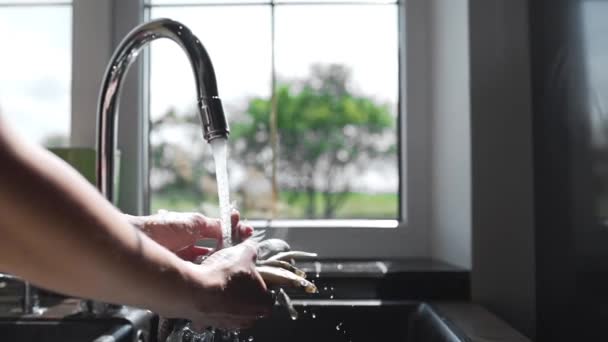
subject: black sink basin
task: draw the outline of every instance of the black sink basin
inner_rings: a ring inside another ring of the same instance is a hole
[[[156,341],[157,316],[148,311],[134,308],[124,307],[112,316],[102,317],[92,317],[86,314],[79,313],[58,318],[39,316],[7,317],[0,317],[0,342],[7,342],[114,342],[139,342]]]
[[[0,323],[0,340],[8,342],[13,341],[54,342],[62,341],[65,342],[78,342],[93,341],[101,339],[118,342],[127,341],[133,341],[133,330],[131,325],[123,322],[109,321],[73,321],[51,320],[2,320]]]
[[[341,342],[377,341],[424,342],[453,342],[468,341],[447,319],[443,317],[428,304],[413,302],[397,302],[391,303],[375,301],[338,301],[334,300],[305,305],[302,301],[295,306],[300,315],[297,320],[293,320],[284,312],[278,309],[270,318],[259,320],[253,328],[242,332],[245,342],[250,335],[254,342],[281,342],[285,341],[294,342],[320,342],[324,341]]]

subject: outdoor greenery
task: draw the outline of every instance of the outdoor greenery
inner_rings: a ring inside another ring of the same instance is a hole
[[[267,216],[269,209],[262,197],[272,197],[270,192],[273,160],[271,125],[271,114],[275,105],[278,139],[277,161],[278,207],[277,217],[286,218],[396,218],[398,198],[396,194],[369,194],[356,191],[357,177],[373,162],[394,162],[396,152],[394,119],[387,104],[381,104],[352,90],[350,71],[341,65],[312,66],[308,79],[278,81],[274,98],[250,98],[244,111],[231,116],[230,158],[229,164],[248,171],[245,183],[231,189],[235,198],[242,199],[237,206],[242,212],[257,216]],[[212,178],[203,176],[213,174],[213,163],[209,151],[195,147],[202,145],[199,122],[196,115],[177,115],[172,109],[153,123],[151,137],[160,136],[163,129],[179,128],[181,143],[158,137],[152,140],[152,160],[154,177],[152,209],[198,210],[201,203],[217,201]],[[259,187],[263,182],[266,188],[251,195],[247,192],[249,187]],[[255,200],[244,200],[253,196]],[[257,179],[251,175],[261,175]]]
[[[397,194],[378,194],[356,193],[349,193],[346,198],[342,206],[338,209],[334,218],[341,219],[395,218],[398,204],[398,198]],[[152,199],[151,204],[151,208],[152,212],[156,212],[160,209],[169,209],[186,212],[193,211],[199,211],[202,198],[194,192],[187,192],[174,190],[155,194]],[[308,201],[306,194],[302,193],[298,195],[286,192],[282,192],[279,196],[279,200],[286,200],[286,198],[296,198],[289,207],[287,211],[282,213],[278,218],[305,218],[305,205]],[[260,217],[252,217],[250,212],[239,207],[244,218],[255,219]],[[315,202],[319,208],[322,204],[322,199],[321,194],[317,194]],[[214,212],[205,212],[209,215],[218,215]],[[211,198],[209,202],[214,202]]]

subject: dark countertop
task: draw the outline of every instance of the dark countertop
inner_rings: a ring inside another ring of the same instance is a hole
[[[470,288],[469,271],[452,265],[428,259],[403,259],[401,260],[324,260],[313,262],[300,262],[296,265],[306,272],[308,278],[316,284],[319,289],[320,293],[313,296],[305,295],[309,299],[352,299],[409,300],[470,300]],[[294,298],[304,298],[301,294],[290,291],[290,295]]]

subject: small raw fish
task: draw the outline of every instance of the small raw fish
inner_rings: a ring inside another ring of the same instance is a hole
[[[285,286],[304,289],[308,293],[317,293],[318,291],[315,285],[304,278],[282,268],[267,266],[257,266],[256,269],[262,277],[264,281],[269,287],[278,286],[278,287]]]
[[[258,256],[258,260],[266,260],[275,255],[282,252],[286,252],[290,250],[289,244],[283,240],[277,239],[270,239],[262,241],[258,244],[258,248],[257,252]]]
[[[292,272],[301,277],[306,278],[306,273],[289,263],[281,260],[265,260],[261,261],[258,261],[257,264],[259,266],[267,266],[278,267],[283,268],[291,272]]]
[[[289,296],[283,291],[282,287],[279,291],[277,298],[279,304],[286,308],[292,320],[296,320],[299,316],[293,305]]]
[[[286,251],[288,252],[283,252],[276,254],[273,256],[267,259],[268,260],[288,260],[292,259],[311,258],[316,258],[318,254],[314,253],[311,253],[299,251]]]

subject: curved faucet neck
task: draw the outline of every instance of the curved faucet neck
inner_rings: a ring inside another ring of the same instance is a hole
[[[113,55],[104,75],[98,106],[97,149],[97,187],[106,198],[111,201],[115,198],[113,184],[115,169],[115,155],[120,90],[126,73],[140,51],[151,41],[162,38],[167,38],[177,43],[187,55],[194,73],[197,96],[197,103],[202,122],[204,138],[209,141],[219,137],[228,137],[229,129],[218,94],[215,73],[209,56],[198,38],[185,26],[179,22],[168,19],[158,19],[143,24],[132,30],[122,41]]]

